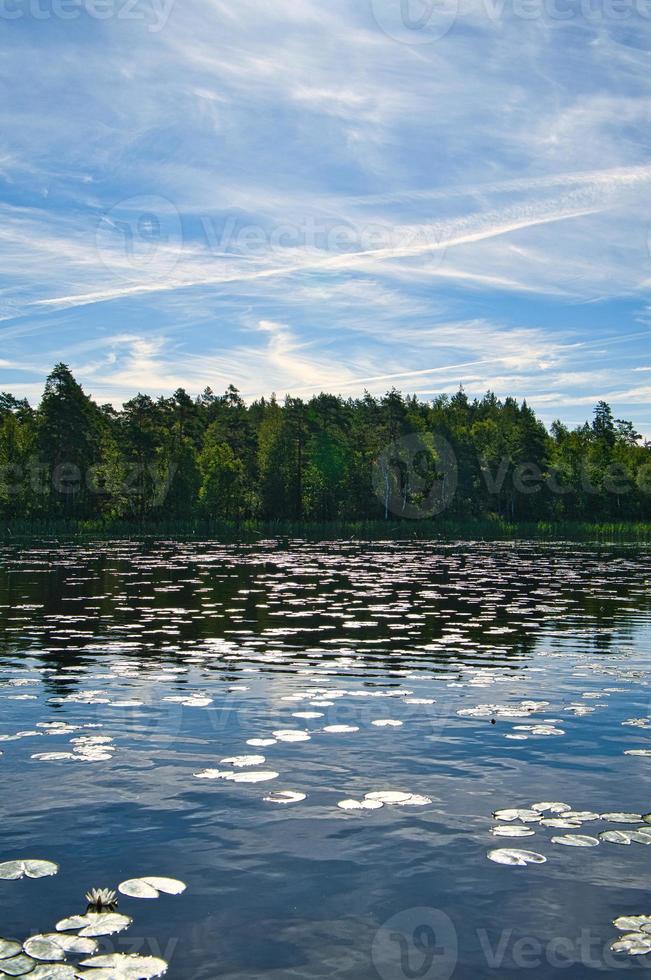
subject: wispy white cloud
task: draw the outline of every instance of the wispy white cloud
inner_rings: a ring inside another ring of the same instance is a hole
[[[435,43],[411,46],[396,42],[372,14],[378,5],[316,0],[178,0],[160,33],[128,20],[71,21],[62,33],[35,19],[14,32],[5,54],[7,78],[29,78],[0,109],[3,137],[0,152],[0,321],[3,385],[25,393],[52,360],[67,356],[96,390],[115,400],[147,386],[157,391],[234,381],[251,397],[271,389],[308,392],[324,385],[348,393],[395,383],[405,387],[454,386],[460,379],[476,392],[490,385],[532,395],[541,405],[578,410],[599,392],[632,407],[646,404],[646,386],[631,383],[648,343],[648,331],[621,343],[644,319],[643,298],[651,280],[648,139],[651,86],[648,63],[651,26],[642,17],[627,25],[578,17],[565,25],[543,15],[529,22],[514,14],[513,5],[463,0],[456,23]],[[150,229],[136,224],[147,198],[165,234],[151,251],[144,248]],[[259,249],[245,248],[237,237],[220,238],[229,221],[235,232],[255,226],[263,236]],[[102,215],[128,211],[135,224],[119,225],[97,237]],[[50,62],[40,54],[46,35],[55,55]],[[348,231],[349,244],[337,244],[335,229]],[[124,235],[137,234],[135,258]],[[292,231],[279,246],[276,240],[283,225]],[[316,237],[306,231],[311,220],[323,229]],[[173,234],[175,213],[183,234]]]

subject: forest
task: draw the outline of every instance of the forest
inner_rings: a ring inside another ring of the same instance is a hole
[[[50,519],[119,520],[140,525],[161,520],[194,518],[237,523],[253,519],[316,522],[452,517],[457,519],[496,517],[517,521],[643,521],[651,519],[651,443],[644,442],[630,421],[615,418],[609,405],[601,400],[587,423],[571,428],[556,420],[548,431],[527,403],[488,394],[471,400],[462,389],[426,402],[392,389],[382,397],[345,398],[323,393],[306,400],[288,396],[281,402],[273,396],[246,404],[234,386],[219,396],[208,389],[196,398],[181,388],[166,398],[138,394],[117,410],[111,404],[99,405],[83,390],[66,364],[57,364],[48,378],[38,407],[7,393],[0,394],[0,515],[4,523]]]

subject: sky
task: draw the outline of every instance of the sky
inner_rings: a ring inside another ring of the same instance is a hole
[[[217,0],[0,0],[2,99],[0,103],[0,387],[37,404],[51,366],[63,359],[93,398],[118,405],[139,391],[163,396],[182,386],[195,396],[208,386],[219,393],[233,382],[248,400],[273,392],[308,397],[323,390],[351,396],[397,388],[425,399],[463,387],[470,396],[492,391],[527,399],[545,422],[583,423],[601,397],[651,438],[651,71],[651,0]]]

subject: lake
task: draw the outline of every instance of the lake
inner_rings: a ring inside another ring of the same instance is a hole
[[[2,776],[0,862],[34,858],[59,864],[56,876],[0,881],[1,936],[10,940],[51,932],[60,918],[86,911],[85,891],[145,876],[168,876],[188,884],[185,893],[146,900],[120,895],[119,912],[134,919],[129,929],[100,940],[100,951],[143,954],[168,960],[170,980],[337,978],[341,980],[463,980],[613,976],[651,965],[651,957],[609,950],[629,929],[614,926],[617,916],[650,915],[651,828],[642,818],[651,808],[651,716],[647,665],[651,648],[651,577],[648,548],[508,544],[262,542],[248,546],[162,541],[4,547],[0,553],[0,764]],[[522,850],[537,863],[501,864]],[[585,846],[567,846],[567,836],[586,838]],[[495,810],[529,810],[497,818]]]

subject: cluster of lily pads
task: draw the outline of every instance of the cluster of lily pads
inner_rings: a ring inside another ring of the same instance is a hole
[[[82,657],[98,654],[108,658],[101,670],[84,664],[38,667],[39,677],[10,677],[1,696],[14,700],[38,700],[28,687],[46,680],[73,682],[83,688],[46,699],[70,712],[78,705],[102,706],[102,719],[118,708],[150,708],[162,702],[209,713],[217,697],[246,692],[247,686],[216,682],[216,668],[257,674],[287,667],[304,676],[363,671],[366,682],[378,668],[386,686],[387,656],[395,657],[388,672],[396,685],[385,690],[314,685],[280,698],[294,709],[286,726],[246,739],[255,750],[282,743],[305,743],[318,736],[354,735],[361,730],[358,724],[326,724],[325,710],[344,698],[392,698],[405,705],[433,705],[435,701],[395,682],[395,677],[434,680],[472,705],[478,689],[507,687],[508,695],[482,694],[498,702],[459,708],[458,717],[515,723],[504,737],[515,740],[563,736],[563,722],[547,715],[566,713],[580,718],[602,708],[613,688],[576,694],[576,700],[561,707],[548,701],[522,699],[524,691],[514,687],[544,669],[538,665],[527,672],[514,670],[519,653],[507,634],[534,638],[541,620],[564,616],[576,601],[571,580],[558,581],[558,566],[535,567],[528,557],[513,552],[504,560],[491,546],[466,566],[452,549],[424,555],[421,548],[384,546],[376,551],[375,562],[339,547],[299,545],[282,554],[264,543],[235,557],[221,546],[162,546],[159,554],[144,557],[128,545],[106,551],[130,569],[120,568],[117,594],[101,597],[130,616],[109,635],[98,623],[86,596],[69,597],[75,617],[41,615],[37,607],[13,606],[7,618],[36,644],[49,629]],[[51,934],[29,938],[24,945],[0,941],[0,974],[10,975],[14,956],[31,959],[33,980],[156,976],[154,958],[101,958],[87,944],[129,918],[117,912],[92,912],[62,920]],[[495,839],[533,838],[539,826],[554,830],[554,844],[584,847],[611,844],[651,843],[651,822],[642,814],[597,814],[572,809],[569,804],[545,803],[496,813]],[[267,768],[265,756],[242,751],[194,774],[197,779],[256,784],[278,780],[276,768]],[[110,762],[114,748],[111,737],[81,734],[71,739],[68,751],[34,753],[34,762]],[[393,788],[338,802],[340,810],[376,810],[386,806],[426,806],[431,798]],[[578,655],[574,678],[604,676],[637,681],[642,675],[623,666],[592,662]],[[252,564],[254,589],[240,589],[224,603],[211,593],[215,578],[238,577],[240,564]],[[118,891],[131,898],[152,899],[165,892],[164,879],[150,877],[122,882]],[[40,721],[35,730],[2,737],[7,741],[46,735],[71,735],[93,726]],[[199,604],[148,608],[149,599],[182,589],[180,581],[191,583]],[[229,636],[185,637],[180,630],[211,617],[228,618]],[[508,847],[491,851],[491,861],[519,866],[545,862],[544,855]],[[313,631],[314,643],[296,662],[291,638],[304,630],[302,619],[317,613],[324,619]],[[302,576],[316,576],[323,584],[348,577],[349,585],[307,602]],[[5,862],[5,877],[38,877],[39,861]],[[305,801],[306,793],[284,789],[264,794],[263,801],[283,806]],[[271,617],[254,632],[250,627],[250,592],[263,593],[255,604]],[[163,655],[183,663],[155,665],[147,654],[155,633]],[[593,573],[585,582],[590,596],[607,597],[605,578]],[[582,833],[584,825],[601,819],[619,826],[592,837]],[[405,723],[394,717],[377,717],[369,723],[375,729],[398,728]],[[435,614],[441,635],[424,635],[420,623]],[[74,555],[79,568],[96,561],[98,550]],[[128,595],[130,575],[141,592],[144,585],[152,595]],[[60,946],[64,956],[39,961],[37,953],[54,952]],[[376,630],[377,639],[358,639],[360,627]],[[75,969],[66,962],[66,957],[90,956]],[[151,696],[150,684],[175,684]],[[651,749],[628,749],[628,755],[651,756]],[[43,564],[58,560],[56,551],[42,554]],[[629,719],[630,727],[646,728],[645,719]],[[268,548],[272,570],[258,555]],[[490,667],[471,662],[479,657],[491,660]],[[505,609],[513,626],[500,625]],[[24,566],[28,571],[39,563],[33,556]],[[635,926],[641,946],[644,921]],[[318,720],[318,727],[289,727]],[[446,657],[445,669],[435,662],[442,652]],[[423,672],[423,653],[433,674]],[[68,574],[65,585],[83,581]],[[541,658],[565,655],[542,651]],[[100,588],[112,589],[103,575]],[[394,712],[380,705],[382,715]],[[465,614],[457,606],[468,602]],[[187,577],[176,582],[179,570]]]
[[[573,809],[568,803],[545,801],[522,808],[510,808],[494,811],[493,818],[500,822],[490,830],[494,837],[514,839],[532,837],[536,832],[530,825],[558,830],[581,830],[585,824],[601,821],[617,824],[643,824],[632,829],[609,829],[601,831],[595,836],[580,833],[556,834],[551,837],[551,843],[558,845],[580,847],[596,847],[602,843],[624,845],[635,843],[651,845],[651,813],[615,812],[600,813]],[[488,851],[488,858],[495,863],[520,866],[545,863],[548,858],[537,852],[512,848],[501,848]]]
[[[112,737],[107,735],[84,735],[71,738],[70,743],[73,747],[73,752],[57,751],[32,754],[31,759],[39,761],[47,762],[62,761],[75,761],[92,762],[111,761],[116,748]]]
[[[193,774],[195,778],[205,780],[220,780],[239,783],[252,783],[265,782],[278,778],[279,774],[276,770],[255,768],[266,764],[265,756],[258,754],[242,754],[221,759],[220,766],[230,766],[226,769],[208,767]],[[284,696],[281,701],[294,703],[304,701],[313,707],[329,707],[343,697],[402,698],[408,703],[429,705],[435,703],[434,699],[413,697],[414,691],[400,688],[387,691],[348,690],[315,687]],[[255,748],[269,747],[279,742],[296,743],[310,741],[314,735],[351,734],[360,731],[360,726],[348,724],[331,724],[312,730],[293,728],[273,730],[268,737],[255,737],[247,739],[246,744]],[[366,794],[363,800],[346,799],[339,802],[338,806],[345,810],[364,810],[379,809],[385,805],[418,806],[426,805],[432,802],[429,797],[402,791],[386,790]],[[268,794],[263,797],[263,801],[280,804],[300,803],[307,798],[305,794],[291,789]],[[397,728],[403,725],[402,721],[389,718],[380,718],[371,720],[371,726],[382,728]],[[292,712],[292,717],[304,720],[311,720],[323,717],[323,712],[308,710]]]
[[[389,790],[368,792],[362,800],[350,799],[344,799],[337,804],[342,810],[370,810],[381,809],[384,805],[395,806],[424,806],[432,803],[431,799],[427,796],[405,792]]]
[[[54,931],[31,936],[21,942],[0,937],[0,977],[25,977],[29,980],[150,980],[164,975],[168,968],[167,962],[159,957],[121,953],[99,954],[97,939],[121,933],[132,924],[132,917],[116,912],[117,896],[112,890],[96,889],[87,895],[91,903],[86,912],[64,918],[57,922]],[[117,888],[122,895],[139,899],[157,899],[161,894],[178,895],[185,891],[186,885],[179,880],[157,876],[148,876],[124,881]],[[22,859],[0,863],[0,880],[18,880],[24,878],[38,879],[55,875],[60,868],[53,861]],[[77,960],[76,965],[68,962],[69,958]]]
[[[639,915],[624,915],[613,920],[613,926],[623,934],[611,944],[610,949],[614,952],[619,952],[636,956],[651,953],[651,915],[643,914]]]

